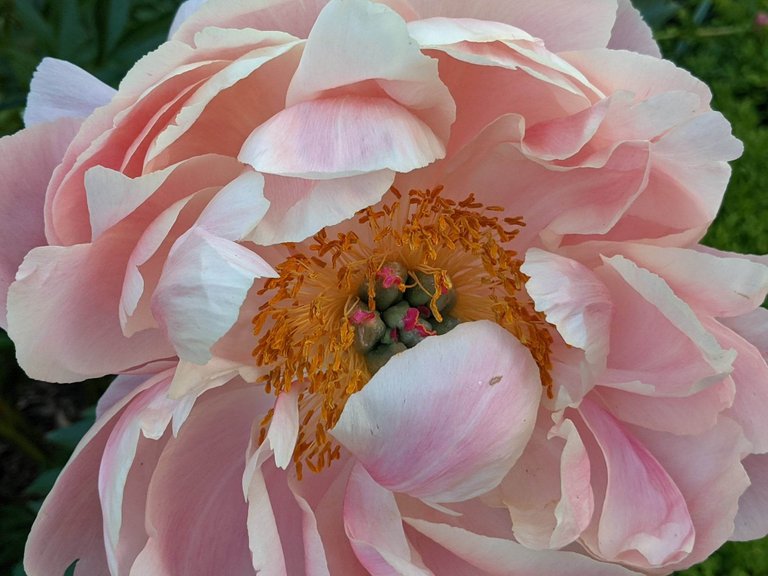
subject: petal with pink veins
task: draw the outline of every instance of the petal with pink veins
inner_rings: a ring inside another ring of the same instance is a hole
[[[61,161],[66,149],[79,129],[80,122],[73,119],[62,119],[54,123],[33,127],[0,139],[0,175],[4,184],[0,189],[0,214],[2,218],[0,229],[0,245],[4,246],[0,254],[0,327],[7,328],[6,309],[7,291],[25,255],[33,248],[47,243],[44,232],[43,209],[46,187],[53,171]]]
[[[114,89],[77,66],[68,62],[53,58],[44,58],[36,70],[32,79],[26,108],[24,112],[24,122],[27,127],[64,118],[82,119],[88,117],[95,109],[108,103],[116,93]]]
[[[374,480],[389,490],[404,493],[433,502],[462,501],[496,487],[522,452],[532,432],[542,391],[538,368],[529,351],[513,336],[495,323],[479,321],[461,324],[446,335],[427,338],[416,347],[394,356],[361,391],[350,397],[332,434],[361,461]]]
[[[598,513],[598,526],[596,535],[585,534],[585,543],[598,555],[608,560],[621,562],[640,567],[659,567],[682,560],[692,551],[695,539],[695,529],[684,497],[677,485],[653,455],[612,416],[593,400],[584,399],[578,409],[594,437],[605,461],[607,478],[602,508]]]
[[[416,565],[403,528],[402,519],[393,493],[380,485],[370,476],[363,466],[357,464],[353,469],[350,477],[344,502],[344,523],[347,536],[359,561],[372,576],[388,576],[392,574],[407,576],[433,576],[432,572]]]

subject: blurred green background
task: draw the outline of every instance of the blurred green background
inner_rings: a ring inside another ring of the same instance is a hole
[[[768,21],[768,0],[634,0],[654,29],[664,54],[709,84],[714,94],[714,107],[723,112],[733,125],[734,133],[746,144],[744,156],[733,164],[733,177],[721,211],[705,242],[723,250],[763,254],[768,252],[768,24],[761,19]],[[52,56],[74,62],[115,87],[133,62],[163,41],[179,0],[0,0],[0,136],[22,128],[21,117],[31,76],[42,56]],[[0,575],[24,576],[20,564],[25,538],[41,502],[77,442],[93,420],[93,406],[108,382],[103,380],[71,385],[55,385],[29,380],[15,364],[13,345],[0,329],[0,553]],[[729,543],[705,563],[679,574],[689,576],[768,576],[768,539],[749,543]]]

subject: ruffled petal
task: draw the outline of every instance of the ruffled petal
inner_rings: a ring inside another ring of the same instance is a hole
[[[696,534],[691,551],[681,561],[667,566],[664,571],[681,570],[703,561],[715,552],[726,540],[730,539],[734,528],[733,521],[741,497],[750,482],[741,463],[748,450],[748,444],[745,440],[738,425],[728,418],[722,418],[714,428],[696,436],[668,434],[650,431],[637,427],[627,427],[628,431],[651,452],[656,460],[679,488],[684,497]],[[641,506],[636,495],[630,495],[637,511]]]
[[[82,119],[88,117],[95,109],[108,103],[116,93],[114,89],[96,78],[86,71],[71,63],[53,58],[44,58],[33,75],[24,116],[24,122],[27,127],[64,118]]]
[[[24,257],[32,248],[46,244],[43,219],[43,209],[46,187],[54,169],[61,161],[66,149],[80,126],[80,122],[73,119],[62,119],[54,123],[33,127],[0,139],[0,174],[3,184],[0,188],[0,217],[2,221],[0,228],[0,244],[3,248],[0,254],[0,327],[7,328],[6,310],[7,292]]]
[[[30,377],[53,382],[71,382],[128,370],[140,364],[174,355],[173,349],[167,343],[159,330],[146,330],[126,339],[123,335],[116,308],[122,286],[122,271],[119,260],[114,257],[126,249],[125,238],[114,233],[94,244],[82,244],[68,247],[46,246],[34,249],[25,259],[9,291],[8,330],[17,347],[17,359]]]
[[[162,373],[152,377],[146,378],[112,407],[106,410],[82,439],[44,502],[34,523],[25,550],[24,569],[31,576],[49,576],[53,574],[62,574],[74,561],[78,560],[76,575],[109,574],[103,534],[101,505],[99,500],[98,481],[100,463],[109,437],[118,421],[120,413],[135,397],[167,377],[169,373]]]
[[[462,324],[446,335],[424,339],[417,347],[394,356],[362,390],[350,398],[332,434],[359,459],[377,483],[391,490],[435,502],[461,501],[485,492],[496,486],[518,458],[532,432],[542,391],[538,368],[527,349],[514,337],[496,324],[482,321]]]

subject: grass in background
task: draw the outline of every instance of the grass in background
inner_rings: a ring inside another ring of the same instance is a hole
[[[754,19],[759,10],[768,12],[768,0],[634,0],[655,30],[664,54],[709,84],[714,94],[713,106],[731,121],[735,133],[745,144],[745,155],[733,164],[733,176],[720,213],[704,242],[724,250],[763,254],[768,250],[768,28],[757,28]],[[0,0],[0,136],[21,129],[21,116],[31,76],[43,55],[72,61],[115,87],[127,69],[141,56],[164,40],[178,0]],[[63,386],[28,381],[15,365],[12,344],[0,330],[0,480],[0,574],[24,575],[19,563],[34,514],[69,454],[92,420],[92,406],[105,383]],[[677,576],[768,576],[768,540],[745,543],[728,543],[706,562]]]

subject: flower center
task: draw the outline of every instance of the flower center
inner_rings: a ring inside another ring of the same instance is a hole
[[[524,224],[521,218],[501,217],[502,207],[481,205],[472,194],[460,202],[444,197],[442,186],[429,191],[413,190],[405,198],[393,187],[391,203],[361,211],[346,231],[331,240],[325,228],[315,235],[306,255],[293,244],[286,245],[292,254],[276,268],[280,277],[267,280],[260,294],[270,295],[253,320],[257,344],[253,352],[257,364],[268,369],[262,380],[267,392],[280,393],[299,386],[300,430],[293,458],[300,479],[304,465],[316,473],[339,457],[340,448],[326,433],[337,423],[348,397],[363,388],[373,375],[398,353],[418,345],[422,339],[443,335],[461,322],[487,319],[498,323],[528,347],[539,366],[545,392],[552,397],[550,349],[552,338],[543,315],[535,311],[523,288],[525,281],[516,252],[507,247]],[[273,414],[271,410],[262,421],[259,442],[263,442]]]

